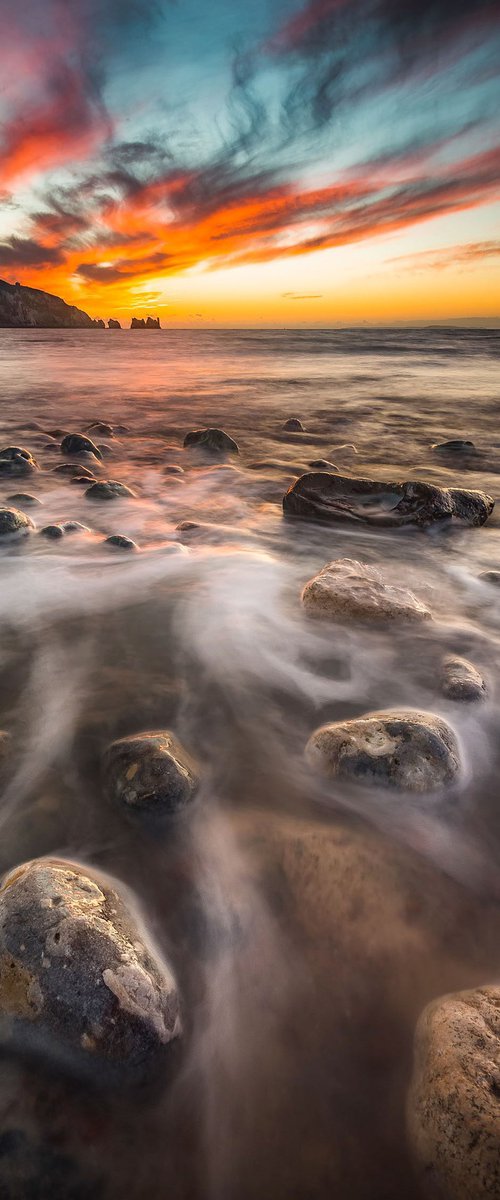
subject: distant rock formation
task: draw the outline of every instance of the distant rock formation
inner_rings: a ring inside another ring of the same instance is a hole
[[[161,329],[159,318],[154,318],[149,315],[146,321],[142,318],[133,317],[131,323],[131,329]]]
[[[121,325],[119,321],[116,319],[110,318],[108,321],[108,325],[109,329],[121,329]]]
[[[105,329],[105,323],[103,319],[96,319],[96,320],[91,323],[95,326],[95,327]]]
[[[12,285],[0,279],[0,328],[87,328],[104,327],[104,322],[94,321],[88,314],[58,297],[40,290],[23,286],[18,283]]]

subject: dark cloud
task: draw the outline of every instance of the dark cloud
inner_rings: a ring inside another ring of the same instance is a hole
[[[13,236],[0,244],[0,266],[5,267],[38,267],[59,265],[64,261],[64,257],[60,249],[56,247],[48,247],[28,238]]]

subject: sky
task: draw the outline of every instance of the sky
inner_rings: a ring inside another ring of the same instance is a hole
[[[49,291],[103,319],[158,314],[163,325],[327,325],[500,317],[500,0],[210,0],[0,0],[0,277]]]

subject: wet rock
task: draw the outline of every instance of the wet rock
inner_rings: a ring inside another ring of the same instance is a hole
[[[23,512],[15,508],[0,508],[0,538],[5,539],[25,536],[36,527],[30,518]]]
[[[113,438],[114,435],[112,426],[105,422],[97,421],[87,427],[87,432],[96,436]]]
[[[169,968],[148,946],[146,935],[112,881],[72,862],[55,859],[36,859],[12,870],[0,884],[0,1037],[5,1049],[43,1058],[65,1070],[75,1071],[98,1081],[124,1080],[133,1082],[150,1076],[160,1063],[167,1044],[180,1033],[179,1002],[175,980]]]
[[[9,504],[20,505],[31,507],[41,506],[41,501],[36,497],[27,493],[15,493],[6,498]]]
[[[436,443],[431,446],[435,452],[444,456],[451,456],[478,455],[479,452],[472,441],[461,439],[453,439],[440,443]]]
[[[175,527],[176,531],[183,532],[188,532],[196,530],[201,528],[201,523],[187,520],[181,522]]]
[[[61,442],[61,452],[66,455],[74,455],[89,454],[100,460],[102,457],[101,452],[92,440],[81,434],[76,434],[72,433],[66,435]]]
[[[493,585],[493,586],[500,587],[500,570],[489,570],[480,573],[478,578],[483,581]]]
[[[77,1161],[54,1141],[40,1137],[38,1130],[26,1129],[16,1123],[8,1109],[2,1116],[2,1125],[0,1135],[0,1195],[3,1200],[97,1200],[104,1195],[101,1183],[85,1165],[85,1160]],[[26,1123],[26,1114],[22,1112],[21,1120]]]
[[[80,474],[71,478],[70,481],[72,485],[88,487],[89,483],[96,482],[95,476],[90,473],[88,475],[84,475]]]
[[[450,654],[443,659],[441,689],[446,698],[457,701],[472,702],[485,699],[486,693],[486,684],[478,670],[467,660]]]
[[[78,463],[61,463],[52,469],[53,473],[59,474],[70,477],[84,477],[92,481],[95,478],[92,471],[88,468]]]
[[[45,431],[47,435],[56,439],[62,439],[68,435],[68,431],[60,428],[48,430]]]
[[[164,468],[164,474],[169,475],[184,475],[184,469],[179,465],[170,465]]]
[[[500,1195],[500,987],[490,986],[443,997],[429,1004],[418,1021],[415,1038],[414,1068],[407,1109],[410,1146],[424,1186],[424,1194],[431,1200],[493,1200]]]
[[[388,483],[324,473],[309,473],[300,477],[288,490],[283,499],[283,508],[286,514],[320,520],[340,522],[349,521],[388,528],[410,525],[424,527],[456,517],[473,526],[479,526],[485,523],[494,508],[494,501],[484,492],[451,488],[442,488],[419,481]]]
[[[76,533],[90,533],[91,531],[89,527],[82,523],[76,520],[69,520],[64,522],[62,527],[65,534]]]
[[[157,816],[173,814],[186,807],[194,797],[198,786],[197,768],[174,734],[167,730],[121,738],[110,745],[103,759],[103,771],[104,787],[109,799],[136,813],[152,813]]]
[[[305,432],[304,428],[301,421],[298,418],[292,417],[287,419],[282,427],[284,432]]]
[[[338,472],[339,468],[334,464],[328,460],[324,459],[317,459],[319,460],[314,460],[309,463],[310,470],[319,471],[329,471]]]
[[[409,589],[394,586],[385,582],[379,571],[352,559],[337,559],[328,564],[305,585],[302,594],[302,603],[306,611],[312,615],[340,620],[383,621],[419,621],[431,619],[431,612]]]
[[[119,534],[113,534],[106,538],[104,544],[112,548],[129,551],[137,551],[139,548],[136,543],[125,535]]]
[[[239,449],[237,444],[225,431],[215,428],[208,428],[189,432],[184,439],[184,447],[196,447],[216,453],[239,453]]]
[[[28,450],[18,447],[7,447],[0,450],[0,478],[13,478],[28,475],[34,473],[38,468],[38,463]]]
[[[306,746],[306,756],[310,764],[326,776],[342,778],[366,785],[396,788],[419,793],[435,791],[453,782],[461,771],[460,751],[454,732],[445,721],[432,714],[409,710],[388,710],[368,714],[359,718],[328,724],[315,731]]]
[[[61,539],[64,535],[64,530],[61,524],[50,524],[40,529],[40,534],[49,539],[56,540]]]
[[[115,500],[120,498],[135,497],[135,493],[128,486],[113,480],[107,480],[93,483],[86,491],[84,495],[88,498],[99,501]]]

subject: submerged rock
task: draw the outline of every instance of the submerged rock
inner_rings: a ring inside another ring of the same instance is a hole
[[[350,619],[376,621],[396,620],[403,621],[419,621],[431,619],[431,612],[409,589],[397,587],[385,582],[380,573],[373,568],[352,559],[337,559],[328,564],[305,585],[302,594],[302,603],[307,612],[315,616],[334,618],[340,620]]]
[[[164,468],[164,474],[169,475],[184,475],[184,469],[179,465],[173,464],[175,465],[169,465]]]
[[[298,418],[292,417],[287,419],[282,427],[284,432],[305,432],[304,428],[301,421]]]
[[[469,440],[459,439],[453,439],[440,443],[436,443],[432,445],[432,449],[436,452],[445,456],[448,455],[476,455],[479,453],[473,442]]]
[[[65,533],[90,533],[91,531],[89,527],[80,522],[76,520],[68,520],[63,523],[63,529]]]
[[[3,878],[0,888],[0,1038],[4,1048],[47,1059],[64,1070],[74,1070],[99,1081],[118,1079],[134,1081],[150,1077],[156,1068],[168,1043],[180,1033],[179,1002],[175,980],[171,971],[148,946],[145,932],[112,882],[78,864],[58,859],[37,859],[16,868]]]
[[[64,535],[64,530],[62,526],[58,524],[50,524],[40,529],[40,534],[46,538],[56,540],[62,538]]]
[[[105,481],[95,482],[89,487],[85,493],[85,497],[95,500],[114,500],[120,498],[135,497],[135,493],[128,486],[113,480],[107,480]]]
[[[237,443],[223,430],[216,428],[207,428],[189,432],[184,439],[184,447],[198,447],[216,453],[239,453],[239,449]]]
[[[0,450],[0,478],[5,477],[9,478],[22,476],[34,473],[38,468],[38,464],[36,460],[32,455],[30,451],[20,447],[7,447]]]
[[[500,570],[489,570],[480,573],[478,578],[483,581],[491,584],[498,587],[500,586]]]
[[[87,431],[98,436],[112,438],[114,437],[113,427],[109,424],[105,422],[97,421],[87,427]]]
[[[309,464],[310,469],[316,471],[338,472],[339,468],[334,464],[328,460],[324,459],[318,459],[316,460],[312,460]]]
[[[91,482],[96,482],[95,476],[90,473],[88,475],[84,475],[80,474],[70,478],[70,484],[78,486],[84,486],[88,487]]]
[[[102,456],[101,452],[91,439],[81,434],[70,433],[63,437],[61,444],[61,453],[68,455],[72,455],[89,454],[100,460]]]
[[[125,737],[111,744],[103,758],[103,776],[106,793],[110,799],[137,813],[146,812],[157,815],[172,814],[186,807],[194,797],[198,784],[197,768],[174,734],[168,730]]]
[[[41,507],[41,501],[36,497],[27,493],[15,493],[6,498],[9,504],[28,506],[29,507]]]
[[[92,481],[95,478],[92,471],[83,465],[78,463],[61,463],[52,469],[53,473],[59,474],[71,477],[84,477]]]
[[[137,551],[139,548],[136,543],[125,535],[118,534],[114,534],[107,537],[104,544],[110,547],[128,551]]]
[[[447,698],[457,701],[472,702],[485,699],[486,694],[486,684],[478,670],[467,660],[450,654],[443,659],[441,689]]]
[[[23,536],[27,534],[35,528],[33,521],[23,512],[15,508],[0,508],[0,538],[11,538]]]
[[[327,776],[342,778],[363,784],[402,789],[415,792],[432,792],[453,782],[461,771],[460,751],[454,732],[446,722],[433,714],[410,710],[389,710],[370,713],[358,718],[324,725],[311,736],[306,748],[306,756],[311,765]]]
[[[431,1003],[422,1014],[416,1028],[414,1068],[407,1109],[410,1146],[423,1183],[425,1196],[437,1200],[494,1200],[500,1193],[500,987],[491,986],[446,996]]]
[[[309,473],[300,477],[288,490],[283,499],[283,508],[286,514],[328,521],[353,521],[365,524],[386,527],[413,525],[423,527],[456,517],[473,526],[479,526],[485,523],[494,508],[494,501],[483,492],[463,489],[442,488],[419,481],[388,483],[324,473]]]

